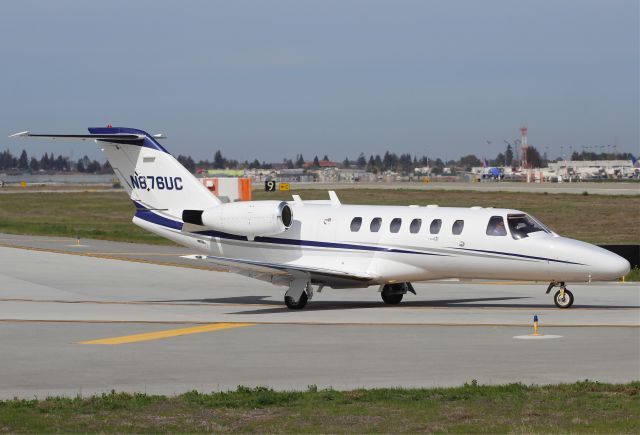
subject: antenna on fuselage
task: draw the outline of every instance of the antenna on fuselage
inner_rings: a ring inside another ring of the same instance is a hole
[[[341,203],[335,191],[328,191],[331,202],[331,204],[333,207],[337,207],[341,205]]]

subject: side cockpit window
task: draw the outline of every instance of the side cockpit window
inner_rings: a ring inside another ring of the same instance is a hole
[[[360,229],[362,222],[362,218],[360,217],[356,217],[352,219],[350,226],[350,228],[352,232],[358,232]]]
[[[529,234],[539,232],[550,233],[551,231],[542,224],[526,214],[508,214],[507,219],[509,228],[514,239],[520,239],[528,237]]]
[[[504,222],[503,216],[494,216],[490,218],[486,231],[486,234],[490,236],[506,236],[507,234],[506,228]]]

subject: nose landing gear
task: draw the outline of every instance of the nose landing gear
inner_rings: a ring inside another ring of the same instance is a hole
[[[574,301],[574,297],[572,293],[566,287],[564,282],[551,282],[545,294],[549,294],[552,288],[559,287],[559,290],[555,293],[554,297],[554,301],[555,305],[559,308],[565,309],[571,307]]]

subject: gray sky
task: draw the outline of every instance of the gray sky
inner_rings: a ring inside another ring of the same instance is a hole
[[[504,148],[503,140],[517,138],[520,125],[529,126],[529,141],[543,153],[548,146],[551,157],[559,155],[561,145],[579,150],[584,146],[613,144],[616,137],[619,151],[638,151],[640,131],[639,2],[635,0],[483,1],[303,1],[22,1],[3,2],[0,17],[0,130],[3,136],[26,129],[36,132],[85,132],[87,126],[113,125],[134,127],[169,136],[164,145],[173,153],[211,159],[218,148],[228,158],[278,161],[301,152],[307,160],[326,154],[335,160],[389,151],[453,158],[469,153],[494,156]],[[0,147],[38,153],[47,152],[101,157],[94,144],[3,140]]]

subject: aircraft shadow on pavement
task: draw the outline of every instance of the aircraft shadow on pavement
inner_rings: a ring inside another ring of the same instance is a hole
[[[514,296],[512,297],[499,297],[429,300],[420,300],[416,301],[408,300],[403,301],[398,307],[411,308],[462,308],[535,309],[551,309],[555,308],[552,301],[545,303],[537,303],[509,302],[532,298],[527,296]],[[272,313],[301,312],[297,310],[289,310],[281,301],[275,301],[269,296],[259,296],[245,296],[182,300],[165,300],[153,302],[180,303],[220,304],[255,305],[268,305],[272,307],[259,308],[252,310],[236,312],[232,314],[268,314]],[[387,306],[381,301],[341,301],[319,300],[310,301],[304,311],[325,311],[336,310],[393,307]],[[636,306],[601,305],[591,305],[575,304],[574,308],[599,309],[636,309],[640,307]]]

